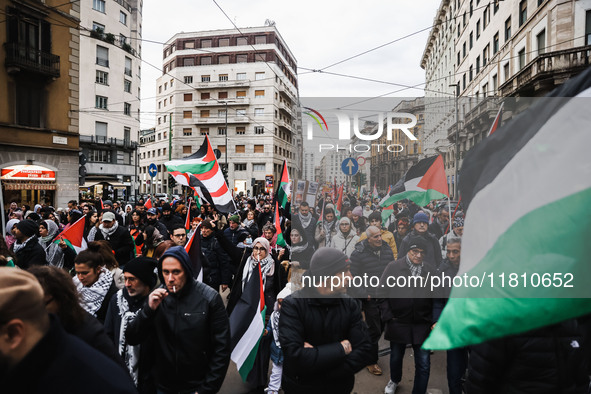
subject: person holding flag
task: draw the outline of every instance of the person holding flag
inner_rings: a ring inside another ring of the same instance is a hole
[[[69,247],[63,238],[57,238],[59,230],[57,224],[50,220],[45,220],[40,223],[39,228],[39,243],[43,248],[45,250],[47,263],[54,266],[64,269],[68,271],[72,269],[74,265],[74,260],[76,257],[76,253],[73,248]]]

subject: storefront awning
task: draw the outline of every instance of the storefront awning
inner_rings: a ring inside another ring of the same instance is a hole
[[[118,181],[110,180],[87,180],[82,187],[81,185],[80,188],[89,188],[97,185],[101,183],[106,183],[116,188],[126,188],[127,186],[123,184]]]

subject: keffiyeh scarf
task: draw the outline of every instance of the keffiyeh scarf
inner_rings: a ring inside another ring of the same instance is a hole
[[[275,266],[273,258],[268,254],[264,259],[260,261],[262,278],[263,282],[264,287],[266,283],[266,278],[273,275]],[[246,283],[250,278],[253,271],[256,267],[259,261],[255,260],[251,254],[246,262],[243,270],[242,281],[242,291]]]
[[[81,306],[88,312],[96,317],[96,313],[100,308],[110,287],[113,282],[113,277],[112,273],[103,267],[96,282],[89,287],[85,287],[79,280],[76,275],[73,279],[81,298]]]
[[[112,227],[110,228],[104,228],[102,223],[100,224],[99,229],[101,232],[105,240],[109,240],[111,235],[116,231],[119,225],[117,221],[115,219]]]
[[[120,331],[118,347],[118,352],[122,357],[135,384],[137,387],[138,381],[139,360],[140,352],[140,345],[133,346],[128,344],[126,340],[125,333],[127,326],[135,317],[139,309],[135,312],[131,312],[127,301],[123,294],[124,290],[122,289],[117,292],[117,305],[119,309],[119,315],[121,319]]]

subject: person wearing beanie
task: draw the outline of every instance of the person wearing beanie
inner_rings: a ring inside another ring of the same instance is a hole
[[[36,222],[26,219],[17,223],[14,229],[14,235],[17,241],[12,245],[16,260],[16,265],[20,268],[24,270],[28,269],[32,265],[46,265],[46,255],[45,251],[38,241],[39,226]]]
[[[279,329],[279,340],[284,355],[282,385],[283,390],[286,394],[295,393],[350,393],[353,389],[355,381],[355,374],[371,362],[371,346],[370,339],[357,302],[345,294],[347,279],[351,279],[348,257],[339,250],[325,247],[317,250],[312,257],[309,271],[303,278],[304,288],[283,299]]]
[[[93,393],[111,393],[131,394],[137,392],[131,380],[122,367],[80,339],[66,332],[55,315],[48,314],[46,308],[47,301],[41,284],[31,273],[13,268],[0,267],[0,318],[3,333],[13,333],[0,336],[0,359],[2,363],[0,370],[0,380],[3,392],[35,394],[79,393],[82,387],[84,392]]]
[[[361,236],[365,231],[367,227],[367,218],[363,214],[363,208],[360,206],[356,206],[352,211],[352,223],[351,223],[353,228],[356,232],[358,236]]]
[[[188,392],[211,393],[218,392],[225,378],[230,359],[231,345],[229,321],[221,297],[218,292],[207,285],[194,279],[198,272],[194,272],[193,263],[184,248],[180,246],[174,246],[167,250],[158,261],[158,275],[162,285],[150,293],[148,300],[129,323],[125,331],[125,336],[129,345],[142,347],[151,343],[154,347],[152,360],[155,383],[158,391],[168,393]]]
[[[464,217],[456,216],[453,221],[452,227],[452,231],[451,231],[439,238],[439,242],[442,253],[442,257],[445,259],[447,252],[447,245],[451,239],[457,238],[461,238],[463,234],[464,224]]]
[[[331,243],[329,247],[337,249],[341,251],[347,255],[347,256],[351,256],[351,253],[355,250],[355,245],[359,242],[359,238],[354,230],[352,230],[351,221],[348,217],[342,217],[338,223],[338,230],[336,235],[332,238]]]
[[[157,279],[155,272],[157,260],[146,257],[136,257],[128,262],[123,269],[123,273],[125,280],[125,287],[121,289],[111,298],[105,320],[105,331],[117,348],[120,355],[124,361],[128,371],[140,393],[156,391],[150,374],[151,368],[151,359],[153,355],[152,340],[145,344],[133,346],[129,344],[124,334],[130,321],[134,318],[147,299],[150,292],[156,285]]]
[[[432,294],[427,286],[421,286],[421,282],[416,279],[416,286],[412,285],[411,277],[421,277],[423,281],[437,274],[434,266],[424,260],[430,243],[422,235],[410,234],[405,239],[408,244],[408,251],[397,260],[388,264],[380,280],[380,289],[384,289],[382,295],[386,297],[381,304],[382,319],[385,323],[385,339],[390,341],[390,380],[385,389],[385,394],[393,394],[402,379],[402,365],[407,344],[412,345],[415,361],[415,374],[413,392],[426,394],[430,371],[430,351],[420,348],[430,333],[435,320],[433,313],[434,308]],[[404,281],[410,285],[404,287],[396,287],[391,285],[393,278],[397,284],[400,277],[404,277]]]
[[[413,216],[412,225],[412,230],[403,240],[400,246],[398,256],[400,257],[404,256],[408,253],[410,244],[410,237],[421,236],[426,243],[426,254],[424,257],[424,261],[438,268],[443,258],[440,245],[438,239],[428,232],[429,224],[429,217],[423,212],[418,212]]]

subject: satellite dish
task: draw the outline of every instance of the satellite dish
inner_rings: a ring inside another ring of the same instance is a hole
[[[268,19],[266,19],[264,25],[267,26],[275,26],[275,21]]]

